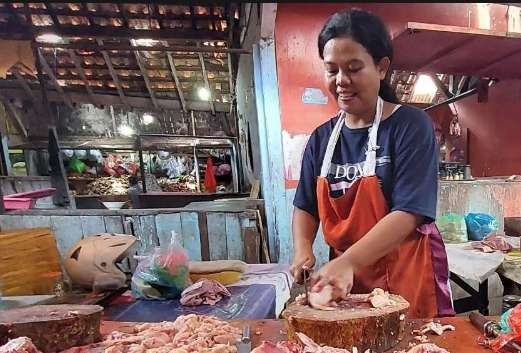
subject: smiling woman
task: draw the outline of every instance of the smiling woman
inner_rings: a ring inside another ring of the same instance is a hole
[[[303,268],[313,267],[315,263],[312,247],[319,225],[331,250],[331,261],[313,274],[310,284],[314,292],[332,288],[333,300],[340,300],[348,293],[368,293],[377,287],[406,298],[410,303],[409,317],[422,318],[453,315],[448,284],[448,266],[442,239],[433,222],[436,214],[438,153],[433,127],[429,117],[421,109],[399,105],[387,78],[393,55],[393,48],[389,33],[381,20],[370,12],[352,9],[336,13],[327,20],[318,38],[319,56],[323,59],[325,82],[332,97],[336,100],[339,110],[338,114],[317,128],[310,137],[304,153],[299,184],[295,195],[292,227],[295,252],[292,267],[293,274],[299,282]]]
[[[375,92],[385,101],[393,103],[398,103],[395,93],[388,81],[387,75],[393,56],[393,49],[390,36],[382,22],[376,17],[365,11],[351,11],[338,13],[331,17],[322,30],[318,39],[319,55],[324,60],[326,83],[329,90],[337,99],[339,108],[356,116],[364,115],[367,120],[372,121],[375,111],[360,111],[369,108],[374,108]]]

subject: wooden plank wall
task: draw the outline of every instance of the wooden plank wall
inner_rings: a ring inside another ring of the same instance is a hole
[[[191,260],[208,260],[237,259],[253,263],[260,263],[260,236],[257,228],[255,215],[254,211],[236,212],[192,212],[165,213],[142,215],[112,215],[108,216],[96,215],[12,215],[8,214],[0,215],[0,230],[4,231],[23,228],[38,227],[51,227],[55,236],[59,253],[63,257],[71,246],[83,238],[103,232],[134,234],[139,240],[137,254],[144,254],[157,246],[165,247],[170,244],[172,231],[180,235],[180,244],[186,249]],[[125,227],[130,221],[131,227]]]

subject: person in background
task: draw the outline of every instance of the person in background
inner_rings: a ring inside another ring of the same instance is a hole
[[[129,179],[129,185],[128,194],[130,199],[132,203],[132,208],[138,209],[141,208],[140,200],[138,195],[142,192],[141,186],[139,184],[138,177],[136,176],[130,176]]]
[[[432,123],[428,115],[418,108],[400,105],[388,80],[393,51],[391,38],[383,22],[372,13],[357,8],[335,13],[327,20],[318,38],[319,55],[323,61],[325,80],[330,93],[337,103],[340,112],[312,132],[305,149],[299,184],[295,194],[292,227],[294,247],[294,257],[291,270],[297,281],[302,281],[302,270],[316,265],[312,247],[320,224],[330,250],[330,261],[311,276],[310,285],[312,292],[320,292],[327,286],[332,287],[332,300],[339,301],[349,293],[368,293],[377,287],[402,296],[410,303],[409,316],[415,319],[454,315],[448,283],[449,274],[446,253],[441,237],[434,223],[436,213],[437,191],[438,153]]]

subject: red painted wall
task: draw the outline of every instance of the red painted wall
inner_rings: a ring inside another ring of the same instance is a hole
[[[489,99],[487,103],[477,103],[477,96],[472,96],[456,103],[456,107],[462,125],[468,128],[469,134],[468,152],[473,176],[479,177],[484,176],[505,176],[515,174],[521,174],[521,80],[505,80],[489,88]]]
[[[337,108],[330,96],[329,105],[302,104],[302,93],[306,87],[320,88],[327,94],[323,82],[323,69],[317,48],[317,36],[326,18],[335,12],[348,6],[367,9],[382,17],[393,35],[404,28],[407,22],[420,22],[478,28],[482,25],[478,20],[477,4],[430,4],[426,3],[382,4],[353,3],[348,5],[344,4],[311,4],[283,3],[278,5],[275,32],[277,67],[282,128],[287,135],[308,134],[317,126],[336,112]],[[471,134],[470,162],[476,164],[474,171],[475,176],[503,173],[514,168],[515,157],[521,155],[521,147],[518,152],[509,152],[500,164],[490,161],[488,152],[493,150],[488,135],[495,133],[486,128],[487,124],[495,119],[503,119],[508,134],[503,138],[496,138],[504,147],[510,142],[506,136],[511,136],[516,117],[511,117],[516,110],[521,111],[521,103],[516,103],[515,93],[511,93],[512,105],[504,105],[500,94],[493,93],[499,91],[497,86],[491,92],[490,103],[478,105],[471,103],[477,99],[472,96],[457,106],[462,125],[468,124]],[[508,6],[491,4],[487,7],[490,15],[490,30],[507,31],[506,15]],[[292,173],[290,179],[286,178],[287,188],[293,188],[298,175]],[[484,119],[488,123],[479,123]],[[293,150],[285,153],[297,153]]]

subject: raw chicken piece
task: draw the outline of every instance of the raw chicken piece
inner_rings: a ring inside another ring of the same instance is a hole
[[[419,333],[423,335],[424,334],[430,332],[432,332],[440,336],[446,331],[448,330],[453,331],[455,331],[455,327],[451,325],[443,325],[440,323],[431,321],[424,325],[420,328]]]
[[[299,345],[289,341],[282,341],[275,344],[268,341],[264,341],[261,345],[252,350],[251,353],[302,353],[302,349]]]
[[[181,295],[180,304],[188,306],[194,306],[203,304],[214,305],[218,302],[225,296],[232,296],[228,289],[218,282],[213,280],[206,279],[202,279],[184,290]]]
[[[388,292],[385,292],[383,289],[379,288],[375,288],[371,294],[369,296],[369,300],[374,308],[379,308],[390,305],[394,304],[394,302],[391,298]]]
[[[304,346],[303,353],[350,353],[350,351],[345,349],[338,348],[326,346],[320,346],[309,337],[302,333],[295,333]]]
[[[337,304],[333,299],[333,286],[329,285],[325,285],[320,292],[312,292],[308,293],[308,298],[310,306],[316,309],[323,310],[334,310]]]
[[[295,297],[295,302],[300,305],[306,305],[308,304],[308,300],[306,295],[307,294],[303,293],[298,295]]]
[[[31,339],[27,337],[18,337],[7,342],[7,343],[0,347],[0,353],[41,353],[34,345]]]
[[[416,346],[408,350],[407,353],[450,353],[450,352],[432,343],[425,343],[417,345]]]

